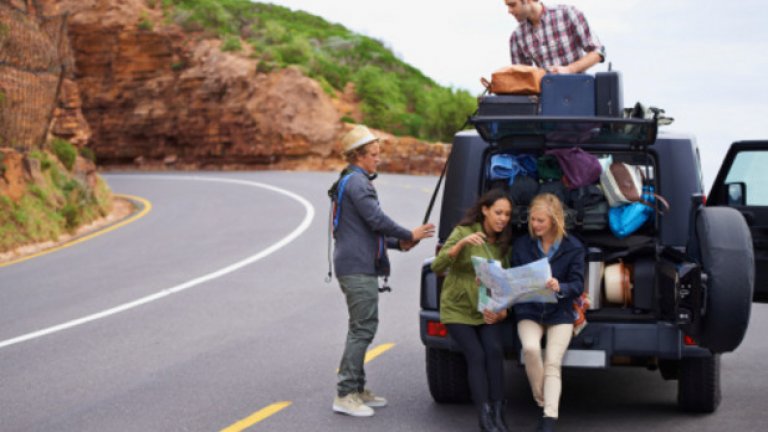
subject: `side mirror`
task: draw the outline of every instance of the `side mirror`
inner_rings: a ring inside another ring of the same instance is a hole
[[[746,198],[746,184],[743,182],[734,182],[732,183],[728,183],[724,185],[725,192],[726,202],[728,206],[745,206],[747,201]]]

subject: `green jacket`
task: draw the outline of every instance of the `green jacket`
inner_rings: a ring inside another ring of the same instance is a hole
[[[440,302],[440,317],[442,323],[477,325],[484,324],[482,313],[477,311],[478,299],[478,286],[475,273],[471,261],[471,256],[476,256],[495,259],[501,261],[504,268],[508,268],[508,258],[501,256],[500,248],[495,244],[486,244],[492,256],[488,255],[486,248],[481,245],[466,245],[455,259],[449,256],[448,251],[459,241],[468,235],[475,232],[482,232],[482,227],[479,222],[469,226],[457,226],[451,233],[431,265],[432,270],[437,273],[447,272],[442,287]]]

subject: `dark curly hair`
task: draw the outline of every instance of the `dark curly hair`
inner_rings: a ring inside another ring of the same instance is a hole
[[[513,208],[515,204],[503,189],[495,188],[488,191],[480,197],[467,211],[464,216],[458,224],[461,226],[468,226],[477,223],[484,223],[485,217],[482,212],[482,207],[490,208],[499,200],[503,199],[508,201]],[[512,228],[509,222],[496,240],[500,248],[502,255],[506,255],[509,250],[512,239]]]

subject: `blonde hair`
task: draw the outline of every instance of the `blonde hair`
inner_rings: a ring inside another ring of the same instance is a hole
[[[556,231],[556,240],[559,241],[567,235],[565,228],[565,218],[563,205],[559,198],[553,194],[549,193],[544,193],[536,196],[532,201],[529,207],[528,226],[529,233],[531,237],[535,237],[531,222],[531,217],[534,211],[544,211],[551,218]]]

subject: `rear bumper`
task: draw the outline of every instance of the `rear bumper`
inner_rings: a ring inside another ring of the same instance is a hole
[[[624,323],[594,322],[587,325],[579,335],[572,340],[567,356],[569,360],[563,365],[577,367],[606,367],[611,365],[611,359],[615,357],[674,359],[711,356],[709,350],[696,346],[688,346],[683,343],[683,333],[675,324],[667,322]],[[420,313],[420,329],[421,339],[426,347],[458,351],[459,349],[449,336],[443,337],[431,336],[427,334],[427,321],[439,321],[439,311],[423,310]],[[508,320],[503,323],[503,344],[508,358],[520,359],[520,346],[513,320]],[[604,366],[598,361],[601,356],[605,357]]]

